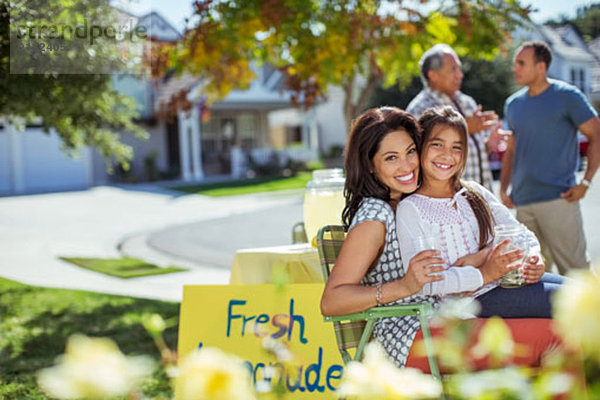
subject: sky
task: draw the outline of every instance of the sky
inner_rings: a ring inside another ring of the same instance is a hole
[[[113,3],[129,3],[126,7],[136,15],[142,15],[152,10],[158,12],[170,22],[177,30],[183,31],[185,18],[192,15],[192,0],[113,0]],[[600,2],[600,0],[520,0],[523,5],[532,5],[537,11],[531,14],[532,20],[537,23],[543,23],[549,19],[556,18],[563,14],[570,16],[574,16],[578,7]]]

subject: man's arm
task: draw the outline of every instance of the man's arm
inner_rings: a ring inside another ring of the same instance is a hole
[[[600,164],[600,120],[596,115],[577,127],[579,130],[588,140],[587,167],[584,176],[585,179],[591,182]],[[584,197],[588,188],[585,184],[577,184],[568,190],[560,195],[570,202],[577,201]]]
[[[514,137],[510,134],[506,139],[507,148],[503,156],[502,160],[502,164],[500,178],[500,197],[502,202],[506,207],[510,208],[514,208],[515,206],[511,198],[508,194],[507,191],[512,179],[513,160],[514,154]]]
[[[469,134],[474,134],[492,128],[497,125],[499,120],[497,114],[493,111],[482,111],[481,105],[478,105],[476,111],[470,116],[465,118],[467,125],[467,129]]]

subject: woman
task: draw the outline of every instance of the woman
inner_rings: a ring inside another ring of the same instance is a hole
[[[488,283],[473,294],[481,304],[481,316],[487,317],[493,315],[510,318],[552,318],[551,295],[562,285],[563,277],[544,273],[545,267],[541,260],[539,243],[535,235],[519,223],[491,192],[475,182],[463,182],[460,178],[465,167],[467,147],[467,132],[465,119],[450,106],[428,109],[419,120],[422,130],[421,172],[422,183],[414,195],[407,197],[397,209],[396,219],[399,243],[403,257],[410,258],[417,252],[410,240],[416,235],[434,235],[439,238],[440,248],[445,265],[468,265],[478,268],[486,259],[494,234],[494,227],[499,224],[524,229],[529,243],[529,254],[522,271],[527,285],[518,288],[508,289],[499,287],[497,282]],[[442,290],[441,282],[424,287],[426,293],[436,293]],[[471,253],[478,253],[465,257],[460,257]]]
[[[422,251],[411,258],[409,263],[403,263],[396,236],[395,209],[404,195],[415,191],[419,180],[418,123],[411,115],[396,108],[386,107],[367,111],[357,119],[352,128],[347,148],[345,163],[346,174],[344,222],[348,228],[348,234],[324,290],[321,302],[321,310],[324,315],[339,315],[361,311],[377,305],[422,302],[439,303],[441,294],[471,291],[496,280],[511,268],[506,266],[524,255],[517,251],[502,253],[506,242],[491,250],[480,268],[464,267],[452,267],[447,269],[433,264],[444,263],[438,251]],[[416,316],[382,318],[375,323],[374,336],[397,366],[417,366],[428,372],[428,366],[423,357],[418,357],[411,353],[412,342],[421,334],[419,321]],[[521,365],[539,366],[542,352],[557,345],[559,339],[551,332],[549,319],[516,319],[506,321],[516,341],[534,349],[527,356],[515,358],[514,362]],[[445,280],[452,281],[438,294],[419,294],[424,285],[432,285]],[[473,319],[472,328],[478,330],[483,320]],[[535,339],[521,333],[536,332]],[[480,363],[476,368],[484,368],[486,363]]]

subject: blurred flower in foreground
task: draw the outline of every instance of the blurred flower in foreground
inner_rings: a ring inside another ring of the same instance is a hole
[[[435,312],[434,319],[438,324],[444,324],[448,320],[458,319],[462,320],[476,317],[480,310],[480,305],[477,301],[470,297],[457,297],[455,298],[450,298],[444,301]]]
[[[153,367],[151,358],[146,356],[126,357],[112,340],[105,338],[91,338],[81,335],[72,335],[67,342],[65,354],[61,356],[55,366],[41,370],[38,374],[38,382],[43,391],[54,398],[65,399],[85,398],[90,399],[102,399],[125,395],[135,390],[143,378],[152,373]]]
[[[450,378],[452,382],[451,386],[459,397],[470,399],[520,399],[525,400],[534,398],[533,392],[527,375],[515,368],[507,368],[505,369],[489,370],[475,373],[455,375]]]
[[[208,348],[204,347],[200,350],[192,353],[183,359],[175,380],[175,391],[176,399],[185,400],[251,400],[255,398],[250,383],[249,372],[240,359],[235,356],[227,354],[216,348]]]
[[[420,370],[409,368],[398,369],[392,362],[388,360],[383,351],[377,343],[370,343],[365,350],[365,355],[362,362],[352,362],[348,364],[337,392],[339,397],[350,397],[358,399],[426,399],[439,397],[442,391],[441,384],[429,375],[423,374]]]
[[[586,355],[600,361],[600,317],[600,280],[590,271],[574,273],[570,280],[566,281],[553,299],[554,314],[557,325],[557,329],[566,343],[576,349],[581,348]]]
[[[489,356],[491,365],[497,367],[501,365],[506,360],[511,359],[514,354],[517,353],[515,344],[513,340],[511,332],[505,322],[500,317],[490,317],[487,321],[479,333],[478,341],[477,345],[473,348],[473,356],[478,357]]]

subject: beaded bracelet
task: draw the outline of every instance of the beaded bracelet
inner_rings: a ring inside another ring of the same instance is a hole
[[[376,300],[377,306],[381,306],[382,304],[382,284],[380,281],[376,286]]]

